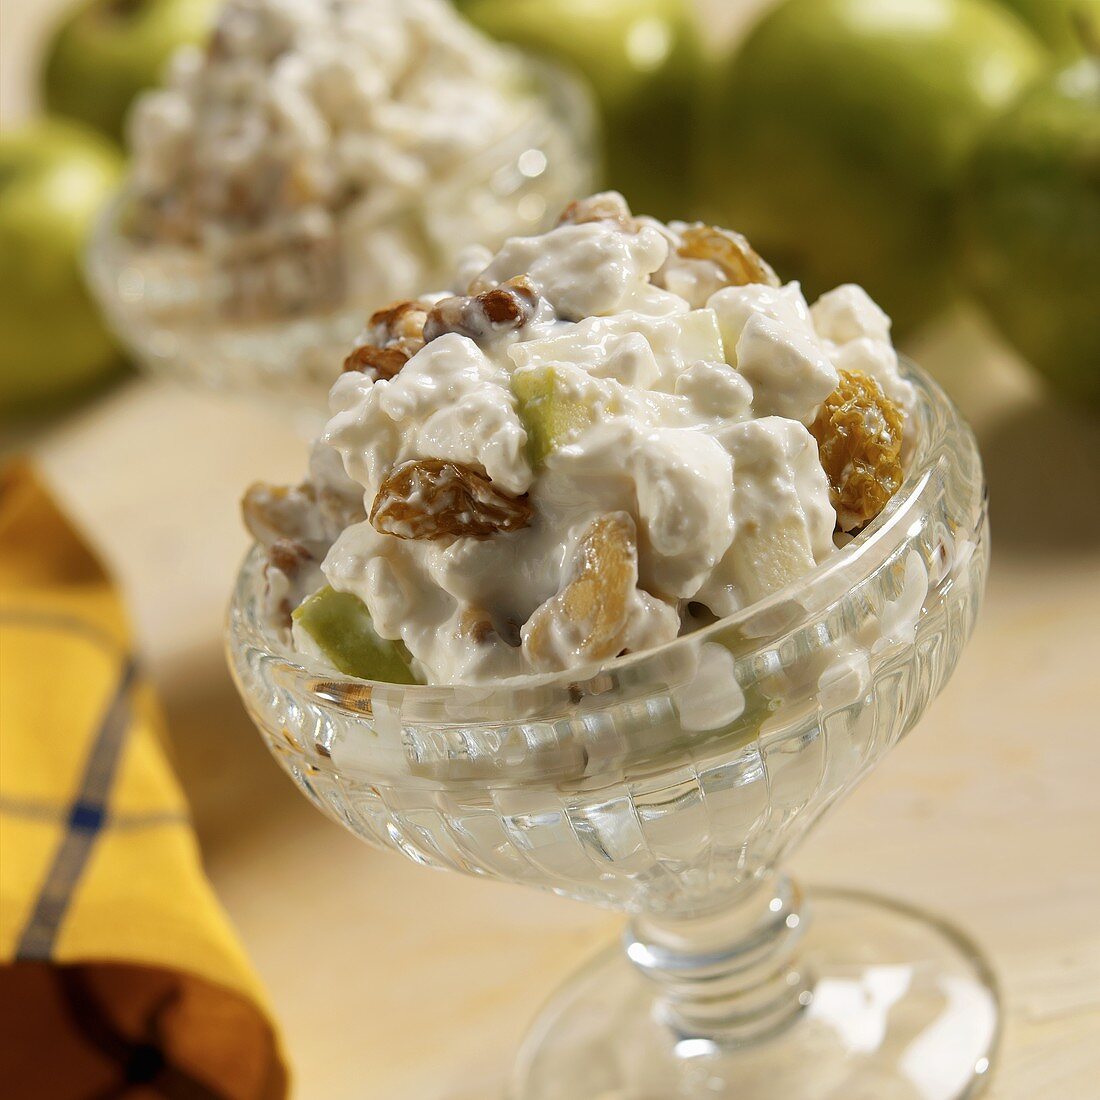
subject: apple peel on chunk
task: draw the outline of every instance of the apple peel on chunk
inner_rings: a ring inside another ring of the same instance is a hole
[[[403,647],[378,635],[366,606],[354,595],[325,586],[302,602],[293,613],[295,628],[307,634],[326,658],[342,673],[364,679],[401,684],[418,684],[411,671]]]

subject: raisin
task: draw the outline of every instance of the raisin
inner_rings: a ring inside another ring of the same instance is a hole
[[[454,537],[485,539],[499,533],[515,531],[528,526],[533,516],[533,509],[526,495],[518,497],[501,492],[486,475],[470,467],[435,459],[409,461],[393,470],[381,485],[370,512],[370,522],[380,532],[411,540],[436,540]]]
[[[626,232],[638,232],[639,226],[623,196],[616,192],[605,192],[572,202],[564,211],[557,222],[558,226],[570,224],[575,225],[598,223],[612,224]]]
[[[819,447],[820,460],[829,480],[831,501],[837,513],[839,530],[846,532],[856,531],[876,517],[900,487],[903,475],[901,460],[903,417],[897,406],[886,397],[876,381],[862,372],[841,369],[839,387],[825,400],[811,428]]]
[[[447,333],[457,333],[481,344],[496,336],[522,328],[534,317],[539,297],[529,280],[522,276],[502,285],[485,291],[472,297],[453,297],[442,300],[428,314],[423,331],[424,341],[429,342]]]
[[[573,564],[573,577],[557,596],[553,597],[536,610],[525,628],[525,646],[536,661],[545,661],[551,638],[568,630],[571,646],[585,659],[595,661],[617,656],[623,648],[621,642],[629,620],[630,598],[637,584],[637,554],[635,525],[626,513],[614,513],[597,519],[587,529],[579,542]]]
[[[685,259],[708,260],[718,265],[731,285],[743,285],[761,283],[776,287],[781,284],[774,271],[753,249],[745,237],[733,231],[704,225],[688,228],[683,234],[678,254]]]

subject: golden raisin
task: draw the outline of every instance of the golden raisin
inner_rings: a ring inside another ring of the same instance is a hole
[[[637,584],[637,559],[636,532],[632,519],[626,513],[615,513],[595,519],[579,542],[573,566],[573,578],[560,593],[535,610],[525,629],[525,646],[536,661],[545,659],[554,634],[564,628],[571,636],[572,648],[585,659],[598,661],[619,655],[629,618],[631,596]]]
[[[392,471],[381,485],[370,512],[370,522],[380,532],[411,540],[435,540],[453,537],[485,538],[526,527],[532,519],[533,509],[526,495],[518,497],[501,492],[486,475],[470,467],[435,459],[408,461]]]
[[[839,370],[839,387],[824,402],[810,430],[819,444],[820,459],[829,481],[831,501],[837,513],[839,529],[846,532],[857,530],[876,517],[901,485],[903,474],[901,460],[903,420],[900,410],[885,394],[873,378],[859,371]]]
[[[678,254],[685,259],[709,260],[718,265],[731,285],[739,286],[758,282],[778,288],[780,282],[774,271],[754,250],[744,236],[733,231],[711,226],[699,225],[687,229],[683,234]]]
[[[528,279],[522,276],[500,286],[489,289],[472,297],[453,297],[442,300],[428,314],[423,330],[423,339],[429,342],[447,333],[458,333],[480,344],[498,335],[521,328],[533,318],[538,304],[538,294]]]

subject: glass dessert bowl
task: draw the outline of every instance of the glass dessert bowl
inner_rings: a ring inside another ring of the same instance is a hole
[[[372,312],[427,286],[445,285],[464,249],[539,231],[572,196],[590,189],[598,168],[595,117],[587,90],[566,72],[483,41],[442,2],[419,0],[402,16],[402,7],[315,5],[322,33],[337,40],[318,42],[309,4],[238,3],[229,3],[205,53],[180,54],[168,88],[143,99],[131,120],[134,167],[122,192],[101,216],[86,261],[90,284],[112,326],[139,363],[150,370],[221,389],[264,392],[321,409],[344,354]],[[450,102],[450,115],[431,110],[406,88],[407,102],[398,97],[406,76],[392,73],[394,87],[356,101],[337,84],[363,75],[329,71],[328,56],[370,70],[358,40],[340,54],[340,24],[324,24],[339,19],[389,19],[376,36],[383,48],[406,17],[414,28],[439,20],[434,37],[410,48],[419,75],[436,72],[433,94]],[[485,103],[463,107],[479,86]],[[431,61],[454,38],[454,53]],[[282,24],[292,16],[301,24],[292,33]],[[375,115],[390,120],[384,134]]]
[[[363,839],[427,866],[525,883],[630,915],[622,946],[590,962],[542,1011],[520,1053],[510,1089],[515,1100],[652,1100],[671,1097],[945,1099],[972,1095],[988,1076],[999,1035],[997,993],[990,971],[968,940],[936,919],[869,896],[824,891],[807,899],[779,870],[785,856],[913,725],[949,677],[972,630],[982,596],[989,547],[983,473],[973,437],[941,390],[915,367],[905,365],[916,392],[917,438],[904,481],[885,509],[856,539],[809,574],[756,604],[660,647],[591,668],[472,687],[407,686],[339,676],[294,652],[264,614],[264,555],[255,548],[243,566],[228,621],[230,663],[245,703],[277,760],[315,805]]]

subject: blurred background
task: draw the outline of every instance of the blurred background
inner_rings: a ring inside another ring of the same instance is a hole
[[[517,44],[577,74],[596,104],[604,182],[625,192],[637,212],[713,221],[742,231],[785,278],[800,278],[810,298],[840,282],[861,282],[894,318],[896,342],[945,385],[979,435],[990,481],[995,552],[987,609],[959,672],[922,727],[816,835],[796,862],[803,876],[866,886],[950,910],[989,950],[1002,969],[1009,1009],[1008,1042],[993,1097],[1088,1097],[1100,1067],[1087,1035],[1100,1023],[1100,886],[1078,863],[1082,838],[1098,835],[1095,666],[1100,597],[1100,0],[460,0],[459,11],[492,38]],[[190,387],[141,372],[141,347],[121,348],[85,284],[82,259],[94,222],[128,170],[124,118],[135,94],[158,83],[175,48],[205,41],[216,0],[0,0],[0,455],[28,453],[119,580],[169,719],[173,757],[191,804],[209,874],[270,991],[302,1096],[473,1100],[497,1089],[524,1024],[556,980],[614,930],[615,918],[503,885],[431,876],[358,844],[321,818],[283,780],[239,707],[220,654],[222,612],[245,541],[236,502],[250,480],[297,481],[306,460],[300,417],[265,393]]]

